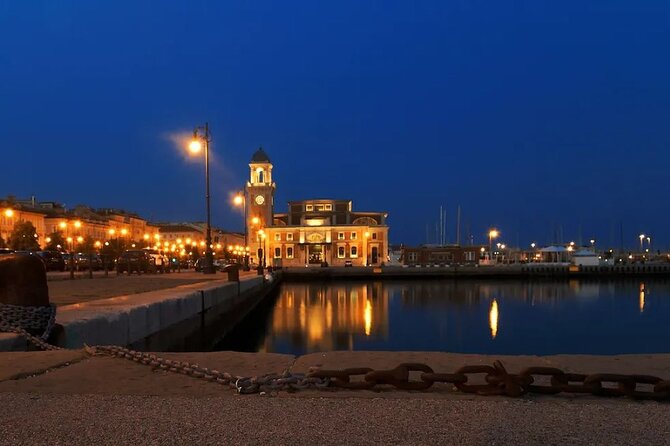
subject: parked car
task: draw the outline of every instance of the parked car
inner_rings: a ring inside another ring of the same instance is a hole
[[[168,258],[155,249],[146,248],[144,249],[151,257],[151,270],[154,272],[158,272],[162,273],[169,272],[170,267]]]
[[[346,260],[344,263],[344,267],[352,267],[353,265],[352,261],[350,260]]]
[[[0,255],[6,254],[10,254],[14,253],[14,250],[9,248],[0,248]]]
[[[151,270],[152,262],[151,255],[144,250],[125,250],[117,260],[116,267],[117,275],[127,271],[130,275],[134,271],[147,273]]]
[[[62,252],[61,255],[64,261],[65,268],[66,270],[70,270],[71,265],[70,264],[71,259],[73,258],[71,254],[66,252]]]
[[[43,261],[45,265],[47,271],[65,271],[66,264],[62,254],[57,251],[44,250],[46,251],[38,251],[37,254]]]
[[[77,253],[75,257],[75,266],[78,271],[83,271],[89,269],[89,259],[91,260],[90,264],[94,271],[102,270],[103,264],[101,257],[97,254],[90,255],[85,253]]]
[[[205,260],[205,257],[199,257],[195,262],[194,267],[196,272],[201,272],[203,268]],[[213,266],[215,271],[220,269],[221,264],[218,259],[213,259]]]

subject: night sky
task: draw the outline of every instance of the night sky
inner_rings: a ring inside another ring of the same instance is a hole
[[[462,206],[461,234],[473,233],[475,242],[486,243],[487,227],[496,226],[508,244],[597,239],[600,246],[619,247],[622,227],[624,246],[637,246],[640,231],[652,235],[655,249],[669,247],[670,77],[670,5],[669,1],[566,0],[558,2],[481,0],[288,2],[276,1],[114,1],[0,1],[0,195],[35,196],[40,200],[128,209],[156,221],[204,220],[204,167],[175,143],[199,124],[209,121],[213,134],[212,172],[213,224],[241,231],[243,217],[229,206],[229,195],[246,182],[251,154],[261,144],[274,162],[277,212],[286,212],[286,201],[320,197],[353,199],[355,210],[388,211],[392,242],[416,244],[434,240],[440,204],[448,210],[448,240],[455,241],[456,205]]]

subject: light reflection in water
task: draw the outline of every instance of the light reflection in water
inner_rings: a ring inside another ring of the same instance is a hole
[[[370,301],[366,299],[365,304],[365,311],[364,315],[365,323],[365,333],[367,337],[371,334],[372,318],[372,307]]]
[[[489,325],[492,339],[496,338],[498,330],[498,322],[499,316],[498,305],[496,299],[493,299],[490,306],[489,315]]]
[[[272,329],[263,342],[268,349],[276,342],[287,341],[296,347],[309,351],[319,351],[343,349],[354,350],[357,336],[374,337],[378,339],[386,339],[388,334],[388,308],[389,294],[387,289],[380,281],[371,283],[323,284],[288,284],[284,286],[275,307],[272,317]]]
[[[670,329],[665,321],[670,320],[670,279],[628,279],[607,281],[590,280],[572,281],[455,281],[451,280],[399,281],[282,283],[277,295],[263,312],[252,315],[248,323],[233,333],[219,348],[223,350],[262,351],[298,354],[319,351],[346,350],[449,351],[471,353],[532,354],[581,353],[601,354],[667,352],[670,338]],[[505,306],[506,326],[499,338],[501,306]],[[583,334],[594,329],[595,320],[599,335],[585,339]]]

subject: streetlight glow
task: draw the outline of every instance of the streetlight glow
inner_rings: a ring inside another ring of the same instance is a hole
[[[5,212],[5,216],[8,217],[12,217],[14,213],[12,209],[7,209]]]
[[[202,145],[199,139],[194,138],[189,144],[189,149],[191,153],[196,154],[200,153],[202,149]]]

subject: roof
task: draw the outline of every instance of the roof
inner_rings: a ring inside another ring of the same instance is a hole
[[[269,163],[271,162],[268,156],[265,152],[261,146],[253,155],[251,161],[253,163]]]
[[[169,232],[175,233],[176,232],[201,232],[203,231],[192,226],[182,225],[176,224],[174,225],[158,225],[159,231],[164,233]]]
[[[543,248],[539,251],[541,252],[550,253],[559,253],[568,252],[567,248],[560,246],[549,246],[547,247]]]

